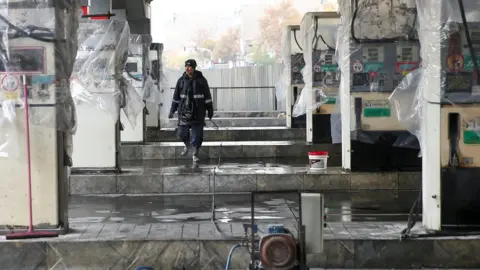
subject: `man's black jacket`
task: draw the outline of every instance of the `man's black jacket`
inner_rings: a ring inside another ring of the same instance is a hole
[[[184,72],[183,76],[179,78],[176,85],[173,97],[172,104],[170,112],[173,114],[178,110],[179,124],[201,124],[205,123],[206,111],[210,111],[213,116],[213,106],[212,99],[208,83],[206,79],[200,71],[195,71],[191,78]],[[186,99],[190,86],[193,91],[194,109],[194,117],[190,122],[186,123],[180,120],[182,113],[183,105]]]

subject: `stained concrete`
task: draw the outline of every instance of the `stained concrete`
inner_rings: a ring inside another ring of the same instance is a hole
[[[71,196],[69,207],[70,223],[128,223],[137,224],[181,222],[186,223],[210,221],[211,217],[212,195],[178,196],[133,195],[117,196],[91,196]],[[389,191],[368,191],[348,192],[326,191],[324,195],[326,203],[327,218],[329,222],[392,221],[405,221],[411,207],[418,195],[418,191],[403,191],[397,192]],[[298,198],[292,194],[275,195],[256,195],[255,217],[258,221],[277,221],[281,222],[298,216]],[[245,222],[249,219],[250,209],[250,195],[216,195],[216,219],[222,222]]]
[[[0,261],[3,269],[134,269],[139,266],[151,266],[156,269],[223,270],[229,250],[235,244],[245,242],[245,234],[242,224],[249,223],[248,198],[232,197],[217,197],[217,216],[218,232],[209,218],[210,196],[194,196],[156,199],[150,196],[73,196],[70,211],[71,232],[58,238],[9,241],[0,238]],[[328,226],[324,229],[325,245],[324,254],[311,254],[307,256],[311,267],[325,268],[376,269],[464,268],[477,269],[480,262],[480,238],[475,236],[413,239],[400,241],[400,231],[406,227],[406,222],[392,221],[393,217],[382,215],[389,212],[405,215],[408,211],[408,205],[416,196],[416,192],[386,194],[379,192],[366,191],[357,193],[325,193]],[[266,230],[269,223],[282,223],[296,235],[297,231],[295,218],[298,214],[298,206],[293,195],[259,195],[256,201],[256,221],[261,236]],[[232,258],[232,269],[246,269],[249,261],[249,253],[243,248],[238,248]],[[352,221],[361,214],[377,219],[367,222]],[[411,231],[416,234],[425,233],[418,227]],[[342,213],[349,204],[351,212]],[[351,215],[350,221],[343,217]],[[339,213],[341,219],[334,220]]]
[[[210,141],[271,141],[269,140],[278,141],[286,140],[289,141],[297,141],[306,140],[306,129],[295,128],[277,127],[222,127],[216,128],[207,123],[207,126],[204,130],[204,137]],[[147,130],[146,139],[149,142],[177,142],[179,141],[174,128],[163,128],[160,130]]]
[[[308,170],[307,160],[283,159],[262,159],[234,160],[222,159],[217,167],[218,160],[209,160],[198,166],[192,165],[191,161],[153,160],[124,162],[124,172],[119,174],[107,173],[75,173],[71,175],[70,184],[70,194],[142,194],[187,193],[199,193],[218,192],[246,192],[264,190],[275,191],[293,189],[299,189],[307,191],[332,190],[418,190],[421,185],[421,172],[348,173],[336,167],[330,167],[325,173],[313,173]]]
[[[213,118],[214,123],[219,127],[260,127],[281,126],[286,126],[286,119],[278,117],[224,117],[222,118]],[[173,118],[168,121],[163,127],[176,127],[179,119]]]
[[[339,166],[341,159],[341,146],[328,144],[308,144],[303,141],[221,141],[213,142],[209,141],[203,143],[199,153],[199,159],[235,158],[237,159],[256,158],[273,158],[300,157],[304,158],[308,157],[308,152],[313,151],[328,151],[332,166]],[[183,142],[163,142],[159,143],[148,143],[144,145],[123,145],[121,148],[121,158],[126,161],[139,160],[172,159],[191,159],[191,155],[181,157],[180,154],[183,150],[184,146]]]
[[[140,265],[157,267],[156,269],[197,269],[216,270],[224,268],[230,247],[240,242],[244,234],[241,226],[221,225],[222,235],[216,233],[212,224],[146,224],[142,225],[126,224],[105,224],[82,226],[74,226],[72,234],[55,239],[16,241],[12,242],[0,241],[0,249],[4,256],[0,256],[0,262],[5,269],[134,269]],[[405,223],[352,223],[348,225],[331,223],[326,233],[324,254],[309,256],[312,267],[340,268],[403,268],[407,269],[434,268],[466,268],[477,269],[479,262],[480,242],[478,237],[460,237],[441,239],[403,240],[399,242],[399,234]],[[232,269],[245,269],[249,260],[249,256],[245,249],[239,248],[233,256]],[[233,240],[223,239],[225,234],[237,238]]]

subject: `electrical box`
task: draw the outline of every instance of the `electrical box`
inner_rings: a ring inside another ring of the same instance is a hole
[[[301,202],[302,212],[301,210],[302,225],[305,226],[305,254],[318,254],[323,252],[324,240],[325,213],[324,198],[322,194],[318,193],[301,193]]]

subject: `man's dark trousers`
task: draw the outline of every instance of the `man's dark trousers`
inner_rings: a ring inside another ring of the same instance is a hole
[[[190,146],[190,145],[197,149],[200,148],[203,142],[204,130],[204,125],[203,123],[201,124],[183,125],[179,125],[178,128],[178,137],[179,137],[181,141],[183,141],[186,146]],[[190,127],[192,131],[191,137],[190,134]]]

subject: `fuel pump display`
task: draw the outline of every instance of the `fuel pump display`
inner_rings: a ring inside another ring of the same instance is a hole
[[[386,8],[389,1],[383,0],[376,2],[361,0],[340,1],[340,10],[345,19],[339,31],[339,38],[337,42],[341,47],[338,55],[342,70],[341,108],[342,128],[343,167],[347,170],[360,171],[421,170],[421,159],[417,157],[420,150],[419,142],[398,119],[395,111],[391,108],[389,100],[390,95],[406,75],[419,67],[421,62],[419,42],[416,40],[415,23],[416,12],[415,5],[410,6],[408,1],[393,1],[393,6]],[[385,22],[385,16],[397,21],[397,25]],[[393,11],[388,14],[387,10]]]
[[[0,105],[0,169],[4,175],[0,184],[0,227],[7,227],[15,229],[29,227],[28,174],[30,168],[34,205],[33,226],[39,225],[48,230],[68,230],[68,216],[66,207],[68,200],[68,182],[67,167],[71,165],[72,150],[71,145],[72,135],[75,125],[75,110],[68,82],[76,53],[77,40],[75,39],[79,17],[77,15],[80,8],[75,1],[36,1],[20,1],[1,1],[0,6]],[[27,116],[25,105],[26,97],[24,93],[25,87],[28,97],[29,111]]]

